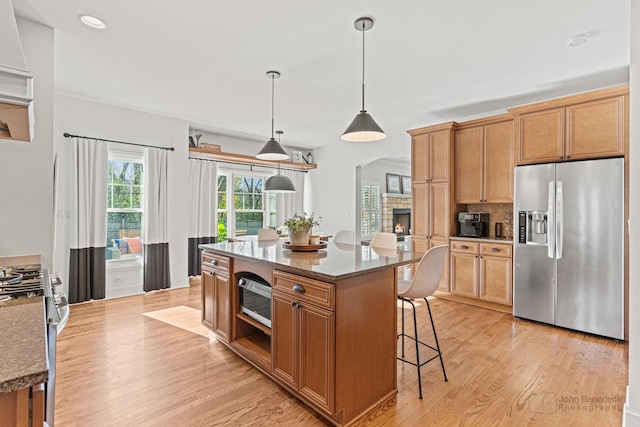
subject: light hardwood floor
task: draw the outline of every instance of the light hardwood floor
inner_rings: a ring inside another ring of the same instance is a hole
[[[141,314],[145,312],[181,305],[199,308],[200,287],[154,292],[146,295],[72,305],[69,323],[59,337],[55,420],[57,426],[212,426],[289,425],[310,426],[327,424],[321,417],[219,343]],[[398,362],[398,393],[396,401],[362,421],[362,425],[410,426],[418,425],[515,426],[529,425],[544,426],[615,426],[621,423],[628,372],[628,346],[624,343],[516,319],[510,315],[435,298],[431,304],[449,381],[444,383],[438,361],[431,362],[422,370],[424,400],[418,399],[415,367]],[[431,342],[430,327],[424,304],[419,307],[422,340]],[[410,309],[405,309],[407,325],[412,325]]]

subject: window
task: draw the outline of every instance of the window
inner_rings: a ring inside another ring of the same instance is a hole
[[[361,215],[361,236],[371,236],[381,230],[380,223],[380,190],[378,184],[367,184],[362,186]]]
[[[142,248],[143,196],[144,192],[143,181],[144,176],[142,158],[128,158],[110,152],[108,164],[107,193],[107,251],[106,256],[107,260],[138,257],[142,255]]]
[[[220,173],[218,177],[218,240],[222,240],[229,235],[257,235],[258,229],[268,226],[276,227],[276,195],[272,193],[263,193],[264,176],[245,173],[232,174]]]

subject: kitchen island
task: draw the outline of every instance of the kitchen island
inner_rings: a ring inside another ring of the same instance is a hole
[[[0,366],[0,426],[29,426],[31,416],[34,426],[39,419],[41,426],[44,419],[44,384],[48,379],[48,370],[46,346],[44,305],[42,297],[16,299],[0,302],[0,337],[0,352],[2,359]],[[30,403],[30,389],[32,396]]]
[[[212,331],[217,339],[336,425],[349,425],[393,399],[397,391],[396,364],[397,267],[419,261],[423,253],[399,250],[386,250],[357,245],[353,246],[328,242],[326,248],[310,252],[295,252],[284,248],[281,241],[226,242],[199,246],[202,250],[202,323]],[[270,324],[243,309],[242,292],[237,282],[245,277],[271,286]]]

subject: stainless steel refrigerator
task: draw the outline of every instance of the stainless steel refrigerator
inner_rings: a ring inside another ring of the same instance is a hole
[[[624,163],[622,158],[616,158],[515,167],[514,238],[514,316],[613,338],[624,339]]]

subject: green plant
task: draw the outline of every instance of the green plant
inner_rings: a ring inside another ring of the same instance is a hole
[[[318,217],[315,217],[315,214],[307,215],[304,211],[302,215],[294,214],[294,216],[284,221],[284,225],[288,228],[290,233],[301,233],[312,228],[314,226],[318,225],[322,218]]]

